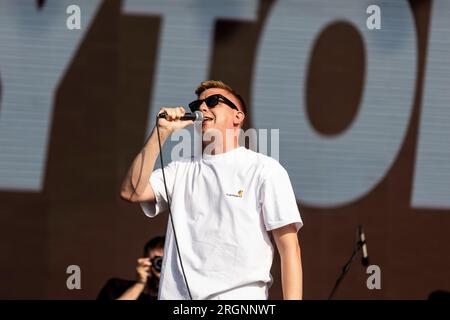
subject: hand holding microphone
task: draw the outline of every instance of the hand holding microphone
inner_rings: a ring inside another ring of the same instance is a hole
[[[185,109],[181,106],[173,108],[165,107],[161,108],[158,114],[158,125],[160,129],[168,130],[168,132],[172,133],[177,130],[184,128],[194,123],[194,121],[203,121],[203,114],[199,111],[192,113],[186,113]]]

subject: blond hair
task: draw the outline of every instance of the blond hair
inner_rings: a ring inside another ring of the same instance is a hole
[[[241,110],[245,115],[247,114],[246,105],[244,100],[240,94],[239,94],[233,89],[230,86],[219,80],[207,80],[202,82],[201,82],[199,86],[196,88],[195,93],[199,97],[202,93],[208,89],[215,88],[217,88],[222,89],[227,91],[231,94],[234,95],[239,102],[240,108],[241,106]]]

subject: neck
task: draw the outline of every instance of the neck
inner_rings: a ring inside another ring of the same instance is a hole
[[[218,136],[213,135],[211,140],[207,140],[203,139],[202,150],[204,154],[216,155],[228,152],[235,149],[240,147],[238,140],[238,135],[233,131],[231,132],[227,132],[227,134]]]

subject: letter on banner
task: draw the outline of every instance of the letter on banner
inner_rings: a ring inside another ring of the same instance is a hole
[[[68,30],[66,24],[67,15],[66,8],[73,2],[69,0],[57,0],[47,1],[41,10],[37,10],[35,1],[1,0],[0,5],[0,70],[2,78],[2,84],[0,116],[0,189],[40,191],[43,184],[47,151],[55,91],[65,71],[97,10],[101,0],[82,1],[80,5],[85,23],[80,30],[72,31]]]
[[[294,1],[280,0],[275,3],[263,30],[258,50],[253,87],[253,122],[257,128],[280,128],[280,162],[288,169],[297,197],[305,204],[318,207],[329,207],[347,204],[367,194],[381,181],[395,160],[403,142],[410,118],[416,80],[416,39],[413,17],[407,1],[377,1],[383,12],[383,24],[380,30],[368,30],[366,26],[366,3],[352,0],[339,1],[339,5],[331,6],[319,1]],[[362,34],[367,56],[364,90],[358,113],[352,123],[346,131],[330,138],[322,136],[314,130],[305,111],[306,74],[312,48],[320,32],[330,24],[338,21],[348,21]]]

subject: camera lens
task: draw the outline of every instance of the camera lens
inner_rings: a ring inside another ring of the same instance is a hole
[[[163,257],[159,256],[156,256],[151,260],[153,268],[158,272],[161,272],[162,263]]]

